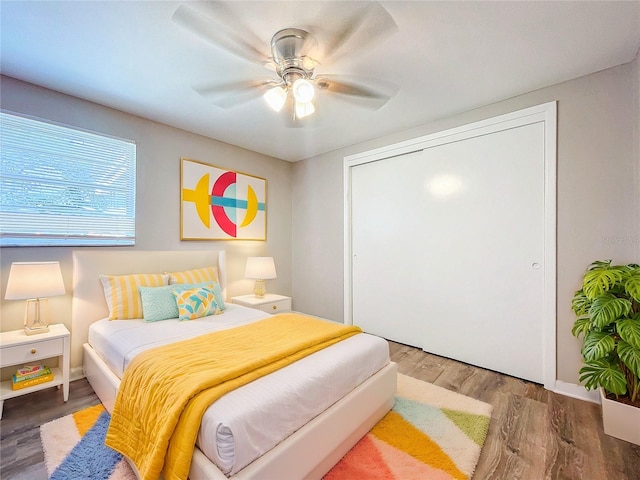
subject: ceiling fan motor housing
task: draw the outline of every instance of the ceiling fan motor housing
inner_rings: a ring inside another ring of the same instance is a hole
[[[271,50],[278,74],[289,86],[299,78],[311,79],[316,62],[310,55],[317,46],[315,38],[308,32],[304,30],[295,28],[287,28],[277,32],[273,37],[271,43]]]

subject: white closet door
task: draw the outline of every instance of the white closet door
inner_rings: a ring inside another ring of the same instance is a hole
[[[426,258],[416,246],[425,235],[422,231],[426,228],[423,206],[416,204],[416,197],[422,189],[420,176],[412,173],[422,162],[422,151],[357,166],[352,170],[352,288],[353,324],[360,326],[367,332],[405,344],[421,347],[424,334],[423,284]]]
[[[352,263],[352,319],[367,331],[444,356],[543,384],[544,228],[544,124],[534,123],[435,146],[419,152],[354,166],[351,177]]]

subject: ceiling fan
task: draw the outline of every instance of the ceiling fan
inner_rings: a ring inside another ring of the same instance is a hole
[[[317,73],[316,68],[350,56],[359,48],[367,48],[375,41],[397,29],[395,22],[386,10],[378,2],[330,2],[331,10],[320,18],[330,18],[331,28],[307,26],[303,28],[285,28],[276,32],[271,39],[269,53],[265,55],[266,45],[240,19],[225,2],[197,3],[198,9],[190,4],[183,4],[175,12],[172,18],[175,22],[203,39],[212,43],[243,59],[262,65],[275,73],[277,77],[213,85],[195,88],[197,92],[208,98],[216,105],[222,108],[231,108],[261,96],[275,112],[285,111],[288,126],[302,126],[301,120],[315,113],[315,102],[318,96],[327,93],[368,108],[379,109],[397,92],[397,86],[379,80]],[[339,4],[350,7],[342,19],[338,19]]]

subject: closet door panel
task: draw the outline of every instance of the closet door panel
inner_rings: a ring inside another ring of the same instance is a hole
[[[543,356],[542,319],[544,300],[544,128],[540,122],[433,146],[416,153],[359,165],[352,169],[352,299],[353,321],[368,331],[399,342],[421,347],[430,352],[537,382],[543,382]]]
[[[415,258],[421,255],[420,250],[416,251],[415,245],[424,234],[427,226],[426,217],[420,214],[421,180],[420,175],[404,175],[409,171],[421,167],[422,151],[354,167],[352,177],[352,291],[353,323],[362,327],[366,331],[405,344],[421,347],[423,334],[422,313],[415,305],[421,303],[423,265],[427,258]]]

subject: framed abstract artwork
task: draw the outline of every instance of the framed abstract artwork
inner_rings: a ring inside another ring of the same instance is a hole
[[[266,240],[266,179],[218,167],[187,158],[181,158],[181,240]]]

